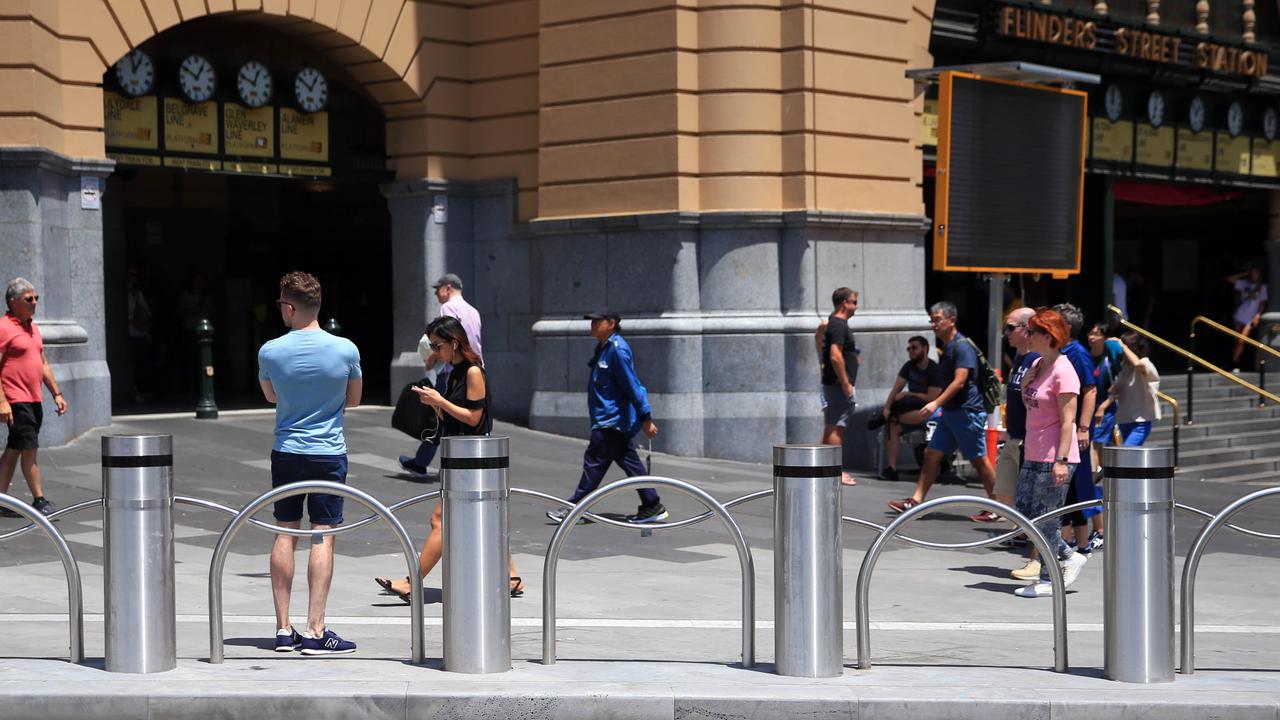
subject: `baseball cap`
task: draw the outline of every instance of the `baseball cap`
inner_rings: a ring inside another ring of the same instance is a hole
[[[450,273],[446,273],[439,278],[432,286],[434,288],[438,288],[444,285],[450,285],[460,290],[463,288],[463,284],[460,278],[456,274]]]
[[[593,320],[610,320],[616,323],[620,322],[621,318],[619,314],[611,311],[606,310],[591,313],[583,315],[584,319]]]

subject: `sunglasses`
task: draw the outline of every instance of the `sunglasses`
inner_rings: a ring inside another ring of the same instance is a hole
[[[276,304],[278,308],[280,307],[287,306],[296,310],[296,306],[286,301],[280,300],[276,300]]]
[[[1043,331],[1040,330],[1033,327],[1027,327],[1026,331],[1028,335],[1032,335],[1043,334]]]
[[[450,344],[453,341],[450,339],[446,339],[446,341],[441,343],[429,342],[428,343],[429,348],[434,352],[439,350],[443,347]]]
[[[1027,326],[1023,325],[1005,324],[1003,329],[1006,333],[1014,331],[1018,329]]]
[[[24,302],[30,303],[28,304],[33,304],[39,301],[40,297],[39,295],[32,295],[21,298]]]

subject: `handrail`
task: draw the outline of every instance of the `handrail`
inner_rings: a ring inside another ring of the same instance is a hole
[[[1117,315],[1122,326],[1134,331],[1170,350],[1247,389],[1280,405],[1280,397],[1252,384],[1245,380],[1153,333],[1124,319],[1122,312],[1119,308],[1113,305],[1108,305],[1107,309]]]
[[[1015,509],[989,498],[974,496],[951,496],[921,503],[900,515],[877,537],[863,558],[856,585],[856,623],[858,667],[865,670],[870,668],[870,636],[869,603],[870,580],[879,556],[888,542],[896,536],[903,525],[919,517],[936,511],[942,506],[960,504],[991,510],[1013,521],[1027,536],[1038,550],[1048,572],[1053,589],[1052,596],[1054,631],[1055,671],[1065,673],[1068,668],[1066,606],[1063,573],[1058,563],[1050,560],[1057,557],[1056,551],[1029,519]]]
[[[62,534],[56,529],[51,520],[33,507],[20,499],[7,494],[0,493],[0,507],[14,511],[40,529],[52,542],[63,565],[68,589],[68,611],[70,630],[69,661],[78,664],[84,662],[83,597],[81,576],[74,557]]]
[[[1195,582],[1199,563],[1209,541],[1224,524],[1251,504],[1280,493],[1280,486],[1260,490],[1238,499],[1230,504],[1218,513],[1207,523],[1194,540],[1184,562],[1182,577],[1181,596],[1181,662],[1180,673],[1187,675],[1194,674],[1194,602]]]
[[[1232,329],[1202,315],[1198,315],[1192,319],[1190,326],[1190,337],[1194,340],[1196,326],[1198,323],[1207,325],[1211,328],[1231,336],[1238,340],[1244,341],[1258,349],[1263,350],[1275,357],[1280,359],[1280,351],[1250,337]]]
[[[722,521],[737,549],[742,577],[742,665],[746,668],[754,667],[755,583],[754,561],[748,544],[739,526],[724,506],[703,490],[688,482],[659,476],[644,475],[630,477],[597,489],[585,497],[571,509],[560,523],[548,545],[544,561],[543,582],[543,612],[542,625],[543,665],[556,664],[556,571],[561,551],[570,533],[591,506],[608,496],[633,487],[661,486],[669,488],[698,501]]]
[[[1172,427],[1174,464],[1174,471],[1179,470],[1179,454],[1180,444],[1179,431],[1181,423],[1181,417],[1180,406],[1177,400],[1170,396],[1162,392],[1157,391],[1156,395],[1158,399],[1168,403],[1171,407],[1173,412],[1173,423]]]

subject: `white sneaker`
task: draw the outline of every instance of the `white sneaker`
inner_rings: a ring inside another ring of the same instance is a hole
[[[1061,561],[1060,566],[1063,572],[1064,588],[1070,587],[1077,579],[1081,571],[1088,560],[1088,556],[1076,551],[1067,560]]]
[[[1053,588],[1051,583],[1047,582],[1037,582],[1015,589],[1014,594],[1020,597],[1034,598],[1041,597],[1050,597],[1053,593]]]
[[[1015,579],[1026,581],[1034,581],[1039,578],[1041,570],[1041,563],[1037,560],[1028,560],[1026,564],[1022,567],[1011,571],[1010,575]]]

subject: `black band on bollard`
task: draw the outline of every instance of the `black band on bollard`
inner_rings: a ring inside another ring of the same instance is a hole
[[[1137,468],[1131,467],[1109,467],[1103,466],[1103,473],[1105,478],[1130,479],[1161,479],[1174,477],[1175,473],[1174,468],[1168,467]]]
[[[441,470],[464,470],[487,469],[505,469],[510,467],[510,460],[508,456],[501,457],[475,458],[458,458],[442,457],[440,464]]]
[[[773,476],[778,477],[802,478],[839,477],[843,471],[841,466],[822,466],[816,467],[794,466],[785,466],[775,465],[773,469]]]
[[[102,467],[115,468],[133,468],[164,467],[173,465],[173,457],[170,453],[163,455],[131,456],[102,456]]]

